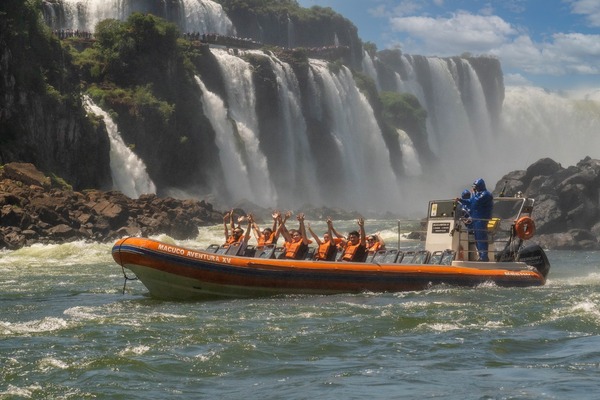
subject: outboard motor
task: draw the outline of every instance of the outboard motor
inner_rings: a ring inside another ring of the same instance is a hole
[[[530,245],[523,248],[519,251],[517,257],[517,261],[523,262],[537,269],[545,278],[549,272],[550,268],[550,264],[546,255],[543,249],[539,245],[533,244],[535,245]]]
[[[510,262],[515,261],[518,256],[518,252],[521,246],[523,241],[519,239],[515,241],[515,239],[512,235],[504,249],[500,251],[495,253],[495,262]]]

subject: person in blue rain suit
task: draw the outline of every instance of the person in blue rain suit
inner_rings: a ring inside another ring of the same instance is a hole
[[[461,206],[461,219],[468,230],[469,234],[472,234],[472,223],[470,206],[471,192],[467,188],[462,192],[461,197],[458,201],[460,202]]]
[[[493,194],[487,190],[484,180],[480,178],[473,182],[473,194],[470,200],[470,205],[471,217],[473,221],[472,226],[480,261],[489,261],[488,254],[488,221],[492,218],[493,204]]]

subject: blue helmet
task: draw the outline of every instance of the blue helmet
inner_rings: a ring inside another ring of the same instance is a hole
[[[467,199],[471,198],[471,192],[468,190],[466,189],[462,192],[461,197],[463,199]]]
[[[478,179],[473,182],[473,186],[477,192],[485,191],[486,189],[485,181],[481,178]]]

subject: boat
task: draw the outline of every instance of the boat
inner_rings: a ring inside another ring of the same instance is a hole
[[[207,248],[196,249],[140,237],[126,237],[117,241],[112,248],[112,257],[122,268],[125,279],[139,279],[154,298],[188,300],[195,299],[240,298],[294,294],[330,294],[368,292],[395,292],[423,290],[439,285],[474,287],[479,285],[490,284],[502,287],[527,287],[544,285],[551,266],[544,251],[538,244],[528,244],[535,232],[535,224],[531,216],[535,200],[522,197],[499,197],[494,200],[493,218],[487,222],[490,262],[479,261],[469,224],[455,199],[429,201],[427,217],[418,223],[426,230],[416,235],[422,239],[407,240],[406,236],[415,237],[415,231],[406,232],[402,221],[397,222],[400,240],[398,248],[382,250],[370,255],[362,262],[322,261],[313,260],[310,254],[300,260],[278,258],[283,249],[272,246],[261,247],[232,245],[212,245]],[[127,276],[126,269],[134,273],[134,278]],[[402,247],[405,242],[411,246]]]

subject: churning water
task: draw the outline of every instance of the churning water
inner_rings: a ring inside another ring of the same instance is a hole
[[[129,281],[123,293],[123,273],[110,256],[111,244],[76,243],[50,246],[38,245],[16,251],[0,251],[0,398],[123,399],[215,398],[232,399],[396,398],[505,399],[592,399],[597,391],[600,362],[600,252],[549,251],[552,267],[546,286],[530,288],[499,288],[488,284],[473,289],[439,286],[422,292],[349,294],[329,296],[292,296],[200,302],[177,302],[153,300],[139,281]],[[200,247],[222,240],[221,226],[203,228],[199,239],[181,244]],[[382,233],[392,245],[394,224],[367,220],[367,226]]]

